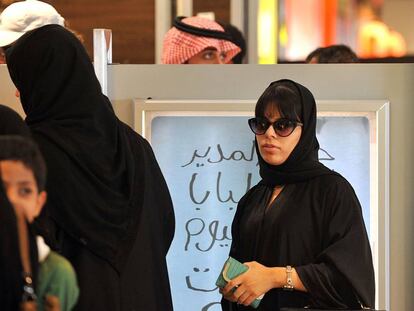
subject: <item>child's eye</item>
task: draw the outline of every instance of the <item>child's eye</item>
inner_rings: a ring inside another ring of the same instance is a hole
[[[27,187],[26,187],[19,188],[19,192],[18,190],[19,195],[24,196],[25,196],[29,195],[33,193],[33,190],[31,188]]]

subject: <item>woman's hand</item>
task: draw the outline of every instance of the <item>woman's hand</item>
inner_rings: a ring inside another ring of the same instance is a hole
[[[221,291],[225,299],[247,306],[251,304],[255,299],[264,294],[274,287],[278,287],[278,281],[283,273],[283,268],[277,268],[279,267],[271,268],[267,267],[255,261],[245,263],[249,268],[246,272],[230,281]],[[237,289],[233,292],[233,288]]]

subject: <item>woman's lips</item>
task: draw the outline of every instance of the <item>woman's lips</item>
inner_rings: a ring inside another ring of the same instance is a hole
[[[275,152],[281,149],[279,148],[281,147],[279,147],[275,145],[266,143],[268,144],[262,144],[262,149],[268,152]]]

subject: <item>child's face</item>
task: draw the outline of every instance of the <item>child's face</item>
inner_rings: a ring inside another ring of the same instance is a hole
[[[33,222],[34,218],[38,216],[46,200],[46,191],[39,192],[35,178],[32,170],[28,168],[20,161],[5,160],[0,162],[0,171],[6,193],[9,200],[17,212],[23,213],[29,223]]]

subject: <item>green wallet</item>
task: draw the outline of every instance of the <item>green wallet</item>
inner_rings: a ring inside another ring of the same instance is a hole
[[[231,257],[229,257],[224,264],[220,274],[217,279],[216,283],[214,284],[220,288],[221,288],[225,287],[228,282],[238,276],[242,274],[248,270],[248,267],[235,259]],[[251,304],[250,306],[254,308],[258,307],[263,297],[263,295],[254,300]]]

